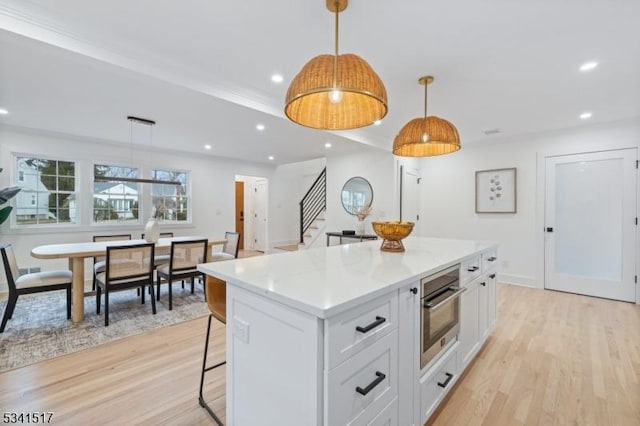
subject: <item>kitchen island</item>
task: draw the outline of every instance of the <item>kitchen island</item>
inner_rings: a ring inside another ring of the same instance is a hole
[[[496,245],[492,243],[460,240],[410,237],[405,240],[406,253],[381,252],[379,241],[375,241],[198,265],[199,270],[227,282],[227,418],[229,425],[267,425],[422,424],[433,411],[484,341],[495,320],[495,273]],[[466,335],[466,341],[456,341],[425,367],[420,367],[420,278],[459,264],[461,285],[475,285],[472,298],[460,304],[460,338]],[[435,394],[430,385],[444,382],[439,375],[446,377],[447,385]],[[479,297],[481,287],[488,291]]]

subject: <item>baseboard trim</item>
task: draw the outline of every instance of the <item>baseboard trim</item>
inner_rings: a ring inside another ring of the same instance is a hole
[[[524,287],[535,288],[542,288],[542,286],[538,285],[537,281],[534,277],[530,277],[515,275],[508,274],[498,273],[498,281],[502,283],[516,285]]]

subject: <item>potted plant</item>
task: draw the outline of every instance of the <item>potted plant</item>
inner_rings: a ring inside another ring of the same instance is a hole
[[[4,204],[16,195],[22,188],[15,186],[13,187],[4,188],[0,190],[0,205]],[[4,223],[8,218],[13,208],[12,206],[5,206],[0,209],[0,225]],[[2,172],[3,168],[0,168],[0,172]]]

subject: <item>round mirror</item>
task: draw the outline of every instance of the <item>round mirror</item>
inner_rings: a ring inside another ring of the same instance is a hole
[[[365,207],[371,206],[373,198],[373,190],[369,182],[365,179],[361,177],[353,177],[344,184],[341,194],[342,204],[346,211],[350,214],[354,215]]]

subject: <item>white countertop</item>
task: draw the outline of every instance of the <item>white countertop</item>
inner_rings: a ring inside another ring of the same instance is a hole
[[[498,246],[494,243],[476,241],[415,237],[409,237],[403,241],[406,251],[401,253],[380,252],[380,240],[247,258],[199,265],[198,270],[226,281],[230,285],[235,285],[321,318],[330,317],[372,299],[452,265],[479,252]]]

